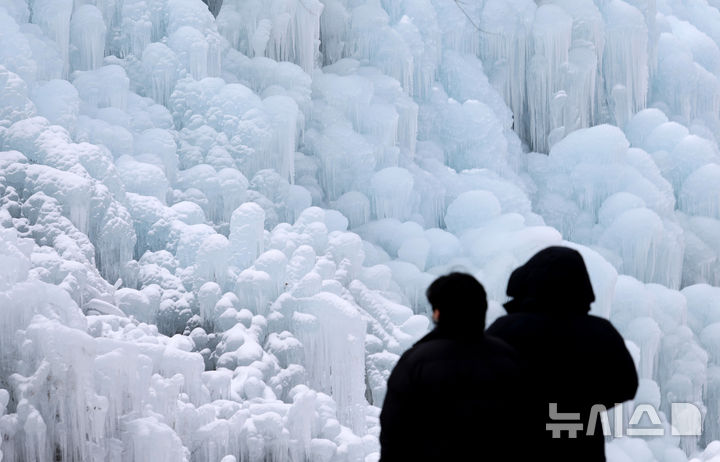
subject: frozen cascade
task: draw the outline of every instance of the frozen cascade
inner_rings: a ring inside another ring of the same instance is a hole
[[[86,322],[82,313],[64,290],[49,284],[26,279],[28,275],[21,270],[10,279],[14,282],[12,288],[4,287],[3,298],[3,327],[10,330],[2,333],[2,338],[9,339],[17,329],[23,329],[22,354],[15,345],[7,344],[3,347],[2,372],[12,392],[13,404],[22,420],[21,435],[3,446],[3,451],[19,460],[46,460],[57,456],[65,460],[88,460],[103,436],[102,422],[108,405],[107,398],[94,394],[92,361],[94,349],[91,337],[82,331]],[[20,268],[29,268],[29,257],[33,249],[33,242],[20,240],[14,235],[14,230],[3,230],[2,260],[15,256]],[[57,401],[55,393],[62,393],[65,399]],[[47,304],[48,297],[54,297],[54,302]],[[60,422],[54,425],[48,422]]]
[[[718,456],[720,376],[717,335],[720,323],[720,189],[720,3],[716,0],[486,0],[477,3],[448,0],[61,0],[4,0],[0,6],[0,452],[6,461],[83,460],[144,461],[376,461],[379,455],[379,414],[391,370],[401,354],[431,327],[425,290],[436,276],[456,269],[476,274],[489,293],[488,322],[501,314],[508,275],[537,250],[548,245],[569,245],[583,253],[597,297],[591,313],[610,319],[627,341],[642,378],[636,401],[656,404],[669,425],[671,401],[691,402],[704,412],[703,437],[614,439],[607,444],[608,461],[708,462]]]
[[[557,139],[574,130],[591,126],[607,117],[603,112],[609,106],[618,125],[623,126],[630,116],[645,107],[650,85],[649,81],[650,53],[647,25],[641,11],[620,0],[599,3],[599,9],[589,1],[575,2],[556,0],[542,3],[537,7],[519,2],[486,2],[482,10],[479,54],[487,64],[489,77],[515,115],[514,130],[536,150],[545,152]],[[519,21],[513,24],[508,18],[514,18]],[[632,43],[632,50],[628,49],[626,43]]]
[[[177,54],[185,68],[188,69],[191,75],[196,81],[208,76],[207,68],[208,58],[208,45],[203,34],[196,29],[188,26],[184,26],[179,28],[170,35],[168,43],[170,48]]]
[[[563,127],[567,133],[578,129],[595,125],[597,117],[597,106],[598,102],[597,89],[597,58],[594,46],[574,46],[569,53],[569,65],[567,73],[568,87],[567,99],[562,118]]]
[[[291,98],[280,96],[271,96],[262,101],[273,119],[277,134],[271,149],[272,154],[267,155],[269,162],[265,163],[262,168],[272,168],[291,183],[294,182],[295,172],[294,160],[296,150],[298,119],[300,115],[296,103]]]
[[[562,67],[568,60],[568,52],[572,35],[572,18],[560,8],[554,5],[543,5],[537,10],[532,32],[533,56],[530,61],[530,67],[529,72],[534,75],[534,79],[528,83],[528,103],[530,110],[530,143],[540,151],[547,150],[547,138],[553,129],[558,128],[557,124],[561,122],[556,115],[559,110],[556,105],[564,105],[563,96],[558,93]]]
[[[692,215],[701,215],[711,217],[716,219],[720,219],[720,204],[714,191],[716,187],[718,178],[720,178],[720,165],[713,163],[708,163],[691,173],[685,180],[679,192],[679,199],[680,207],[688,213]]]
[[[46,35],[54,41],[60,52],[60,56],[63,63],[63,77],[67,77],[69,72],[70,23],[73,4],[73,0],[35,0],[33,3],[33,10],[31,21],[40,26]]]
[[[248,268],[261,252],[262,253],[264,246],[264,239],[263,234],[265,218],[265,213],[262,208],[255,203],[249,202],[240,206],[233,212],[230,224],[230,231],[229,240],[233,255],[232,262],[241,269]]]
[[[414,182],[412,176],[407,170],[396,167],[389,167],[376,173],[371,180],[372,194],[372,201],[374,213],[378,219],[389,218],[405,218],[411,205],[410,203]]]
[[[98,68],[102,63],[104,57],[105,45],[106,27],[101,12],[94,5],[84,5],[75,11],[72,17],[70,27],[70,42],[73,48],[70,53],[72,68],[74,70],[90,70]]]
[[[345,216],[348,218],[350,228],[354,228],[363,224],[370,220],[370,212],[371,208],[369,199],[363,194],[357,191],[351,191],[342,195],[334,204],[334,208],[340,211]]]
[[[361,436],[365,433],[365,408],[364,354],[365,322],[359,315],[356,308],[333,294],[319,294],[309,298],[297,300],[299,310],[297,318],[293,318],[300,340],[304,344],[306,365],[310,382],[314,388],[333,394],[337,403],[340,421]]]
[[[155,42],[148,45],[142,53],[142,63],[149,75],[149,79],[147,91],[149,96],[159,103],[164,105],[168,103],[176,82],[179,77],[179,73],[181,68],[180,62],[176,55],[164,44]]]
[[[603,100],[605,93],[598,81],[605,49],[605,26],[601,13],[591,0],[574,1],[568,0],[555,0],[554,3],[562,7],[573,19],[572,45],[569,54],[569,59],[565,86],[568,95],[563,122],[566,132],[595,125],[598,121],[600,113],[599,106]]]
[[[151,20],[151,14],[148,10],[146,0],[125,0],[121,2],[119,0],[116,5],[121,8],[120,13],[121,18],[120,28],[122,31],[122,36],[116,38],[116,42],[112,45],[117,49],[117,53],[122,57],[129,55],[139,55],[151,41],[153,27]]]
[[[488,72],[490,80],[499,89],[515,118],[514,128],[523,139],[529,139],[529,126],[525,119],[528,109],[526,76],[529,58],[532,52],[530,41],[533,20],[537,7],[534,2],[508,2],[497,0],[485,2],[480,27],[480,55],[484,63],[490,64],[492,70]]]
[[[291,43],[294,45],[294,62],[300,66],[306,72],[310,73],[316,66],[318,59],[318,50],[320,43],[320,18],[324,7],[323,3],[318,0],[298,0],[298,8],[295,14],[293,28],[293,32],[295,36]]]
[[[648,30],[642,13],[634,7],[620,0],[612,0],[605,4],[602,10],[606,26],[606,39],[605,52],[603,58],[603,72],[607,93],[612,96],[612,102],[615,106],[616,120],[619,126],[623,126],[629,116],[645,108],[647,100],[649,70],[648,51]],[[624,113],[618,114],[619,108],[623,108]],[[618,87],[625,90],[621,92],[617,91]]]
[[[98,108],[109,107],[114,107],[123,110],[127,109],[127,104],[128,92],[130,81],[125,70],[118,65],[107,65],[94,70],[84,71],[74,73],[73,84],[77,89],[81,99],[87,103]]]
[[[319,60],[321,14],[325,6],[318,0],[291,0],[283,2],[268,3],[255,1],[245,2],[241,0],[225,0],[222,5],[218,17],[219,32],[235,47],[250,56],[266,56],[279,61],[291,61],[297,64],[307,73],[311,73]]]

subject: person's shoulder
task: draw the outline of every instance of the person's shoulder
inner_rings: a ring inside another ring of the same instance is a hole
[[[499,333],[511,329],[533,328],[540,321],[541,316],[535,313],[520,312],[516,313],[512,313],[501,316],[494,321],[486,330],[486,332],[492,335],[496,332]]]
[[[443,340],[443,337],[439,333],[437,329],[433,329],[417,341],[408,349],[402,354],[400,360],[408,363],[419,356],[422,356],[424,351],[428,350],[432,350],[437,343]]]
[[[425,360],[442,354],[452,347],[454,340],[434,330],[429,333],[413,345],[403,356],[407,355],[407,360],[418,361]]]
[[[589,314],[584,317],[586,323],[596,329],[603,330],[609,332],[617,332],[615,326],[608,319],[595,315]]]
[[[595,323],[599,325],[607,325],[612,326],[612,323],[606,318],[588,313],[585,317],[587,319],[591,322]]]
[[[406,364],[413,361],[413,357],[415,357],[418,351],[418,346],[419,345],[415,344],[403,352],[398,360],[397,364]]]
[[[401,354],[398,360],[393,367],[389,380],[390,381],[406,380],[404,378],[410,376],[412,372],[422,360],[418,358],[418,349],[417,345],[412,346]],[[403,376],[403,379],[399,378]]]
[[[410,349],[415,348],[420,346],[437,340],[441,338],[438,328],[435,328],[422,337],[417,341],[413,345]]]
[[[484,343],[490,356],[505,361],[509,361],[516,364],[519,360],[518,350],[503,339],[487,333],[484,336]]]
[[[511,346],[505,341],[491,334],[484,334],[484,341],[487,346],[491,349],[498,352],[498,353],[503,354],[510,356],[514,356],[516,353],[515,349]]]
[[[526,372],[525,365],[520,355],[514,347],[499,338],[486,334],[484,340],[485,345],[487,349],[487,366],[501,373],[503,377],[518,379],[522,378]]]

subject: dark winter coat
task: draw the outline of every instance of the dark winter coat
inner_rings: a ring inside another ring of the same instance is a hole
[[[616,404],[633,398],[639,385],[634,363],[621,336],[607,320],[588,314],[594,295],[582,257],[574,250],[558,247],[543,250],[512,274],[507,292],[514,299],[506,305],[509,314],[498,319],[486,330],[488,334],[499,337],[515,348],[526,364],[530,378],[526,391],[532,403],[527,412],[530,428],[528,437],[531,445],[538,448],[537,455],[544,460],[561,461],[604,461],[604,438],[600,420],[596,419],[594,435],[587,435],[592,405],[601,404],[609,408]],[[562,423],[582,423],[582,428],[575,439],[567,438],[568,432],[563,432],[560,439],[552,438],[552,433],[545,425],[554,423],[549,416],[549,403],[557,403],[557,413],[580,413],[580,419],[556,421]]]
[[[506,456],[514,450],[510,445],[517,429],[512,427],[518,404],[518,388],[523,385],[517,359],[512,349],[502,341],[476,332],[472,335],[449,331],[437,327],[402,355],[389,378],[387,393],[380,417],[381,462],[408,461],[479,461],[516,460]]]

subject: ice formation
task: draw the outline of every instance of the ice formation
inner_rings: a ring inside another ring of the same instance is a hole
[[[611,319],[636,357],[642,387],[626,414],[639,404],[654,404],[668,428],[672,401],[692,402],[705,414],[702,437],[617,438],[606,446],[609,461],[700,462],[720,458],[720,127],[720,8],[718,0],[487,0],[476,3],[435,0],[0,0],[0,461],[373,461],[378,459],[378,417],[390,372],[402,352],[431,327],[424,290],[436,276],[455,269],[472,272],[484,283],[490,298],[489,322],[501,314],[509,272],[542,247],[559,243],[577,248],[585,257],[597,297],[592,313]]]

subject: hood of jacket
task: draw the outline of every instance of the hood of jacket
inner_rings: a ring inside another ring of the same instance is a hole
[[[513,299],[504,304],[508,313],[523,312],[530,312],[552,314],[587,314],[590,310],[590,304],[594,301],[595,297],[587,270],[583,258],[576,250],[565,247],[553,246],[542,250],[512,273],[509,280],[506,293]]]

